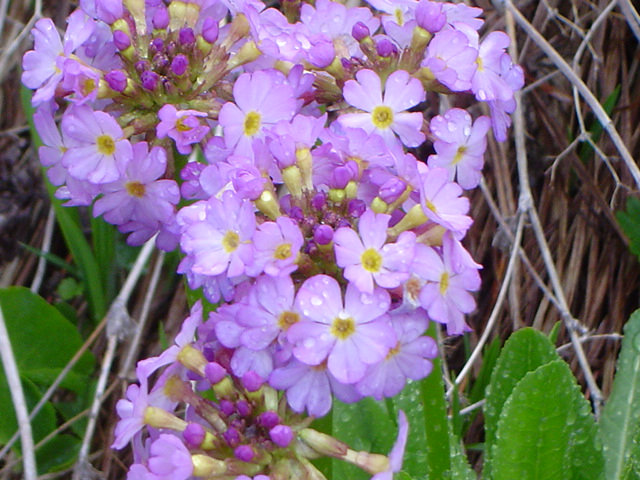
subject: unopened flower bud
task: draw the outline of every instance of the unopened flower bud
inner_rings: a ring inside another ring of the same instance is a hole
[[[381,57],[386,58],[391,56],[397,53],[397,49],[395,45],[389,40],[385,38],[381,38],[376,44],[376,48],[377,54]]]
[[[289,446],[294,437],[294,433],[290,427],[285,425],[277,425],[269,431],[270,439],[279,446],[285,448]]]
[[[97,13],[98,19],[99,19],[110,25],[123,17],[123,6],[122,1],[117,1],[101,0],[95,2]]]
[[[137,62],[136,62],[134,66],[135,70],[140,74],[141,74],[146,71],[150,70],[151,66],[149,62],[145,60],[141,60]]]
[[[224,399],[226,400],[221,400],[219,405],[220,407],[220,411],[226,415],[229,416],[235,413],[235,406],[231,401]]]
[[[358,20],[354,25],[351,33],[355,40],[359,42],[370,36],[370,31],[366,24]]]
[[[350,201],[348,205],[348,209],[349,215],[353,218],[359,218],[366,210],[366,206],[365,202],[359,199],[355,199]]]
[[[204,40],[211,44],[215,43],[218,38],[219,34],[219,27],[217,22],[213,18],[209,17],[204,20],[202,28],[202,36]]]
[[[388,204],[392,203],[398,199],[404,192],[406,188],[406,183],[397,177],[393,177],[388,180],[380,187],[380,191],[379,195],[382,200]]]
[[[122,51],[125,50],[131,46],[131,38],[124,32],[120,30],[113,31],[113,41],[116,47],[117,48]]]
[[[248,371],[243,375],[241,380],[244,387],[250,392],[254,392],[260,389],[264,382],[261,376],[257,373],[253,371]]]
[[[189,64],[187,57],[183,54],[179,54],[172,59],[171,66],[171,70],[176,76],[180,76],[184,74],[188,68]]]
[[[248,462],[249,463],[253,461],[256,456],[256,453],[252,447],[248,445],[241,445],[235,448],[234,453],[235,457],[244,462]]]
[[[206,432],[203,426],[197,423],[189,423],[185,429],[183,433],[184,440],[191,446],[195,448],[199,447],[205,439]]]
[[[204,370],[205,376],[211,383],[213,385],[217,384],[226,376],[227,372],[221,365],[215,362],[211,362],[206,365]]]
[[[267,411],[260,414],[257,419],[258,424],[265,428],[271,429],[280,423],[280,419],[277,413],[273,411]]]
[[[189,46],[195,44],[195,35],[193,29],[189,28],[180,28],[178,39],[180,44],[184,46]]]
[[[337,166],[333,171],[331,175],[331,180],[330,184],[332,188],[339,189],[344,189],[352,178],[352,173],[348,167],[344,166]]]
[[[336,56],[335,48],[332,41],[323,39],[323,40],[313,43],[308,52],[308,59],[311,64],[318,68],[325,68],[331,65]]]
[[[328,225],[321,224],[316,226],[314,230],[314,241],[319,245],[325,245],[329,244],[332,240],[334,232],[332,227]]]
[[[115,91],[122,93],[125,89],[127,85],[127,76],[123,71],[119,70],[112,70],[106,74],[104,78],[110,88]]]
[[[311,203],[314,209],[318,210],[322,210],[322,209],[326,204],[326,197],[325,193],[321,192],[317,192],[319,193],[315,194],[311,201]]]
[[[251,406],[248,402],[244,400],[239,400],[236,405],[236,409],[240,415],[246,417],[250,415],[252,411],[252,407]]]
[[[168,66],[169,62],[169,58],[163,53],[158,53],[153,57],[152,62],[153,66],[155,70],[164,70],[164,68]]]
[[[235,447],[240,443],[241,439],[241,438],[238,432],[234,427],[230,427],[223,433],[223,437],[230,447],[234,448]]]
[[[168,10],[161,4],[154,14],[152,20],[152,24],[155,29],[160,30],[164,30],[168,27],[170,19]]]
[[[417,4],[415,11],[415,18],[419,26],[431,33],[437,33],[443,28],[446,22],[446,16],[442,11],[442,4],[426,0],[422,0]]]
[[[151,92],[158,88],[158,84],[160,80],[160,78],[157,73],[147,70],[146,72],[142,72],[140,76],[140,83],[142,83],[142,88]]]

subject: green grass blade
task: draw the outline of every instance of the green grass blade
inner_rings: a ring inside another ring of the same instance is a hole
[[[426,441],[425,450],[427,458],[428,472],[428,478],[433,479],[447,478],[450,473],[451,467],[449,432],[449,426],[441,366],[441,359],[438,357],[433,360],[433,371],[428,377],[421,381],[421,397],[424,408],[424,418],[426,433]],[[432,322],[426,334],[437,339],[437,326],[436,322]]]
[[[640,446],[633,440],[638,431],[640,419],[640,309],[632,314],[624,329],[624,337],[617,365],[617,372],[614,380],[611,394],[604,408],[600,424],[600,429],[605,455],[607,478],[611,480],[617,480],[625,478],[632,457],[640,458]]]

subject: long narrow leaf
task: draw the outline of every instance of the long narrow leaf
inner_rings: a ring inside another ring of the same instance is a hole
[[[607,478],[611,480],[619,480],[627,477],[632,457],[640,458],[640,446],[634,442],[634,437],[637,433],[640,421],[640,309],[632,314],[624,329],[624,336],[617,366],[617,371],[609,399],[603,410],[600,426],[605,455]]]

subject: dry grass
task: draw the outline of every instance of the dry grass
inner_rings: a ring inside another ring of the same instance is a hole
[[[485,174],[486,188],[472,193],[474,225],[466,240],[477,261],[484,265],[482,290],[478,294],[478,311],[469,318],[474,329],[469,343],[475,346],[493,310],[505,275],[511,246],[507,230],[514,232],[518,217],[524,177],[529,187],[560,285],[554,287],[542,254],[544,247],[534,233],[530,216],[525,218],[519,261],[509,282],[507,300],[498,313],[491,335],[504,339],[514,330],[528,325],[548,333],[563,317],[562,296],[569,314],[583,327],[583,334],[576,330],[595,381],[606,397],[610,391],[619,341],[615,335],[638,305],[640,279],[637,259],[631,253],[614,215],[639,189],[619,150],[606,133],[596,142],[597,152],[580,156],[583,143],[573,142],[594,127],[594,112],[574,90],[575,82],[567,78],[527,32],[516,25],[514,37],[528,85],[522,95],[523,128],[513,130],[523,136],[528,160],[527,172],[518,171],[516,159],[519,154],[513,140],[501,145],[490,139]],[[613,9],[610,0],[546,0],[516,2],[518,8],[549,46],[555,49],[601,103],[620,87],[620,96],[611,114],[613,124],[631,155],[640,159],[640,51],[638,44],[640,25],[629,0],[619,0]],[[48,209],[35,154],[30,144],[18,98],[20,56],[29,46],[28,40],[14,42],[34,14],[30,2],[0,1],[1,38],[0,155],[0,285],[31,285],[38,259],[16,245],[19,240],[41,249]],[[123,394],[126,345],[122,345],[108,382],[110,394],[103,403],[98,429],[93,439],[93,465],[107,478],[123,478],[124,460],[103,447],[109,444],[114,423],[114,403]],[[154,339],[158,321],[163,321],[169,334],[178,330],[185,306],[185,291],[164,276],[154,290],[146,332]],[[486,10],[487,30],[506,29],[513,16],[497,11],[488,0],[476,2]],[[451,339],[447,350],[449,367],[459,372],[464,363],[461,339]],[[147,275],[129,303],[133,318],[140,318],[150,280]],[[63,274],[49,266],[39,292],[50,300]],[[575,347],[561,350],[590,396],[596,393],[584,383],[586,369],[579,365]],[[52,16],[62,27],[68,6],[65,2],[44,2],[43,15]],[[106,349],[106,339],[102,333],[91,347],[99,359]],[[58,231],[54,231],[51,251],[66,256]],[[142,343],[139,354],[157,354],[157,340]],[[477,420],[467,437],[470,442],[482,441],[480,424]],[[562,327],[560,342],[570,342],[569,331]],[[476,362],[470,376],[479,368],[481,361]]]

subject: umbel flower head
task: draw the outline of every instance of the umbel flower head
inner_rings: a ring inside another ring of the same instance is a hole
[[[207,306],[196,304],[171,348],[138,364],[138,380],[117,407],[121,418],[113,447],[121,448],[132,440],[136,461],[128,477],[149,479],[224,478],[323,478],[307,460],[318,453],[354,462],[378,479],[390,478],[399,470],[400,446],[387,457],[353,453],[345,445],[308,428],[313,418],[328,414],[335,398],[350,404],[368,396],[378,400],[398,394],[409,380],[421,380],[431,372],[438,346],[426,333],[430,321],[443,324],[450,335],[469,330],[465,316],[476,308],[473,293],[480,288],[480,267],[462,245],[471,223],[470,201],[463,191],[478,186],[489,127],[498,139],[504,139],[515,104],[512,93],[523,86],[523,72],[507,55],[508,37],[498,31],[479,38],[481,9],[446,2],[369,0],[370,6],[350,7],[327,0],[282,3],[282,11],[258,1],[188,0],[144,1],[82,0],[61,39],[50,20],[40,19],[34,27],[35,47],[24,56],[23,83],[34,90],[35,123],[45,142],[39,153],[59,196],[70,205],[94,205],[93,212],[127,233],[129,244],[138,245],[155,236],[157,245],[165,250],[182,249],[179,271]],[[437,99],[461,93],[487,104],[492,117],[479,116],[475,107],[440,112]],[[400,445],[406,436],[406,422],[400,419]],[[53,118],[62,107],[59,130]]]

